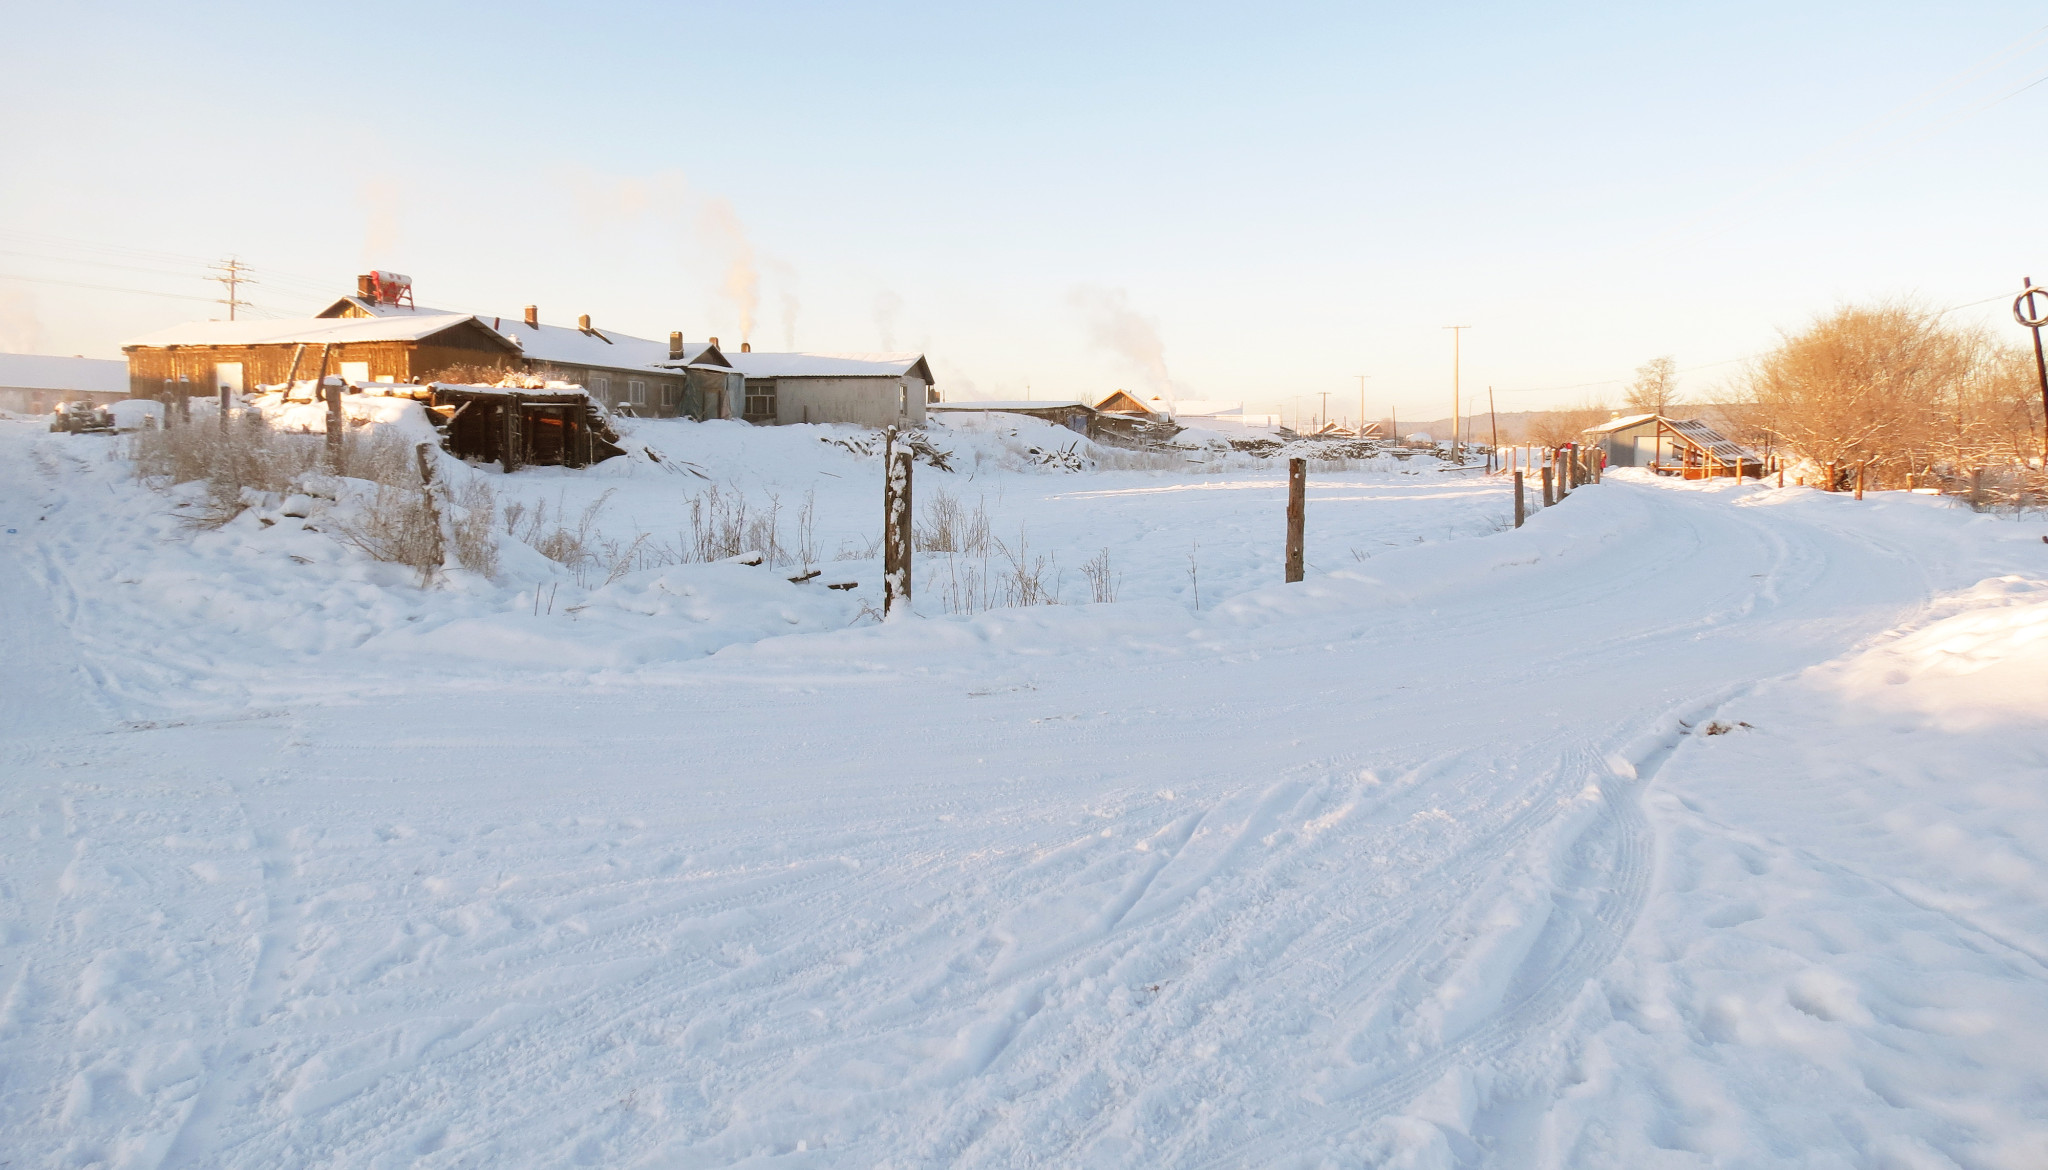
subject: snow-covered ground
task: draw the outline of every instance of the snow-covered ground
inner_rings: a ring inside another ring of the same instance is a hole
[[[599,496],[608,534],[671,532],[710,483],[794,507],[814,488],[821,567],[863,583],[845,594],[740,564],[650,566],[607,585],[512,551],[496,583],[456,575],[429,592],[268,505],[198,536],[126,472],[116,439],[0,427],[0,1163],[87,1166],[2043,1166],[2048,1156],[2048,549],[2042,528],[1911,496],[1850,497],[1616,475],[1512,531],[1502,485],[1429,470],[1318,474],[1310,500],[1310,580],[1278,585],[1281,475],[1249,466],[1066,473],[1004,464],[1004,446],[964,438],[955,475],[919,468],[918,488],[985,502],[996,535],[1018,529],[1065,570],[1064,605],[948,615],[920,562],[921,619],[875,624],[865,548],[880,493],[875,463],[793,429],[647,424],[635,436],[710,478],[640,460],[492,478],[501,495],[578,510]],[[1079,565],[1104,547],[1122,576],[1116,604],[1088,605]]]

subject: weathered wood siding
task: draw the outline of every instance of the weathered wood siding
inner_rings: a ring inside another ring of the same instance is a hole
[[[130,347],[127,352],[131,395],[153,399],[163,395],[165,380],[188,379],[191,393],[209,396],[216,391],[215,370],[219,363],[241,363],[245,388],[282,382],[291,370],[296,343],[241,346]],[[456,365],[517,368],[523,364],[504,347],[452,330],[422,342],[398,341],[358,342],[335,345],[328,353],[327,374],[338,374],[342,362],[367,362],[371,379],[411,382]],[[299,380],[316,377],[323,346],[307,344],[295,375]]]

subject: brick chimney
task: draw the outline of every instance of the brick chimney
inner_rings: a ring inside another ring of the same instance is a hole
[[[710,346],[715,347],[719,347],[719,339],[715,336],[708,338]]]
[[[671,333],[669,337],[669,358],[673,361],[680,361],[683,357],[683,334],[679,331]]]
[[[539,324],[537,306],[529,305],[524,308],[524,322],[528,327],[537,329]]]
[[[741,347],[741,352],[746,353],[751,353],[751,348],[750,343],[743,341]]]
[[[591,332],[591,317],[587,314],[583,314],[578,317],[578,327],[581,332],[587,333]]]

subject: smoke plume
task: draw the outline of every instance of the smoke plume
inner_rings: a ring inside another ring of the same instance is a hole
[[[699,220],[707,237],[724,251],[726,263],[721,292],[738,310],[741,340],[751,339],[758,310],[759,296],[759,276],[753,248],[735,210],[727,200],[715,197],[705,200]]]
[[[41,352],[44,347],[44,332],[32,298],[26,291],[0,288],[0,352],[31,353]]]
[[[1069,301],[1083,315],[1090,342],[1129,361],[1144,378],[1149,390],[1171,397],[1172,385],[1164,355],[1164,348],[1155,323],[1135,310],[1124,290],[1081,285],[1070,294]]]
[[[884,289],[876,295],[874,305],[874,317],[881,343],[881,349],[886,352],[895,350],[896,325],[905,301],[892,290]]]

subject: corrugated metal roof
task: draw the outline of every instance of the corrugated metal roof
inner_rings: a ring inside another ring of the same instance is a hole
[[[488,334],[491,330],[469,314],[435,313],[388,317],[350,318],[305,318],[277,320],[192,322],[164,329],[128,341],[123,347],[210,346],[242,346],[276,344],[340,344],[352,342],[419,341],[473,321]],[[506,348],[518,348],[507,339]]]
[[[1675,420],[1665,419],[1665,426],[1710,452],[1718,459],[1733,463],[1743,460],[1756,460],[1758,456],[1745,447],[1726,438],[1705,424],[1696,420]]]
[[[506,317],[476,316],[482,322],[518,343],[527,359],[570,366],[603,367],[630,370],[705,363],[716,365],[723,357],[707,342],[685,342],[681,360],[672,364],[667,341],[647,339],[598,327],[586,332],[576,327],[545,324],[527,326],[523,314]],[[387,304],[349,296],[336,302],[335,309],[345,302],[380,319],[401,319],[449,311]]]

